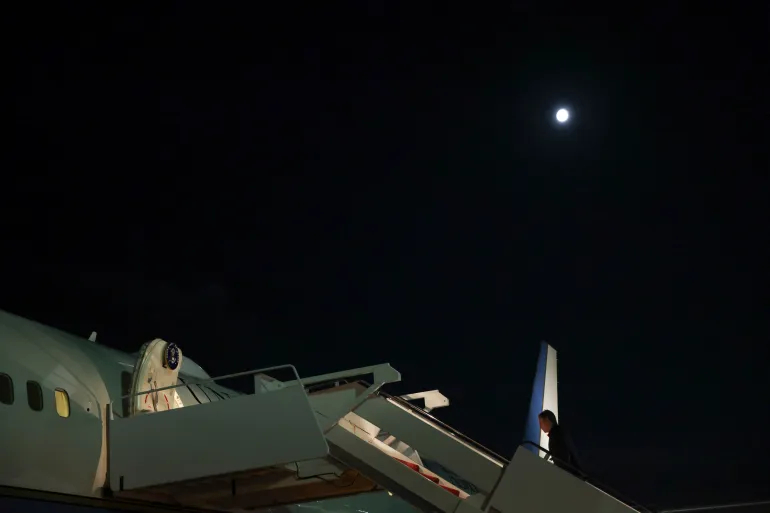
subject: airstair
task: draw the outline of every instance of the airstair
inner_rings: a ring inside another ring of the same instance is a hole
[[[108,484],[114,499],[197,508],[209,511],[253,511],[385,490],[422,511],[449,513],[588,512],[616,513],[641,511],[591,483],[554,466],[522,446],[509,461],[469,439],[405,399],[384,393],[383,386],[400,380],[400,374],[388,364],[302,379],[290,365],[198,381],[200,385],[234,377],[253,376],[254,392],[211,403],[173,406],[155,411],[140,411],[125,417],[111,414],[108,426]],[[421,458],[431,459],[472,485],[472,495],[428,469]],[[141,391],[134,395],[168,393],[192,383],[179,384]],[[449,402],[439,394],[421,396],[439,406]],[[289,380],[279,380],[274,377],[279,371],[293,375]],[[371,375],[367,382],[358,378]],[[131,398],[137,405],[145,402]]]

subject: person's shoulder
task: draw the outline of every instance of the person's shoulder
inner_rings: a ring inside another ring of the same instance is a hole
[[[558,428],[559,435],[564,438],[567,439],[571,438],[571,433],[569,427],[566,427],[559,425]]]

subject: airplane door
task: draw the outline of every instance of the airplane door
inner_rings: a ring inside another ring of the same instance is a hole
[[[176,390],[162,390],[158,392],[152,391],[175,385],[178,381],[178,374],[182,360],[182,352],[175,344],[167,342],[161,339],[155,339],[143,345],[139,352],[138,360],[133,372],[130,403],[130,415],[146,412],[164,411],[184,406]],[[142,392],[150,392],[145,394],[135,395]]]

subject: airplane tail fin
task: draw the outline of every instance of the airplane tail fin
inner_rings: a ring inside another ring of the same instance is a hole
[[[551,410],[558,419],[557,369],[557,354],[554,348],[544,341],[541,344],[535,375],[530,405],[525,427],[524,441],[530,441],[547,448],[547,435],[540,430],[538,418],[539,413],[545,410]],[[532,446],[526,445],[531,451],[544,457],[545,453]]]

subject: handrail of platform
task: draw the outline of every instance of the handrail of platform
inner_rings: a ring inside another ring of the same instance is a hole
[[[295,381],[284,382],[288,387],[295,382],[302,385],[302,382],[295,367],[289,364],[287,365],[282,365],[242,372],[211,378],[201,380],[189,381],[185,383],[178,383],[174,385],[144,391],[133,394],[128,394],[120,397],[120,399],[124,399],[177,388],[192,385],[196,385],[216,382],[220,380],[252,375],[260,374],[281,369],[291,369],[296,379]]]
[[[563,461],[553,456],[551,452],[534,442],[530,441],[523,441],[520,446],[530,445],[545,453],[552,458],[559,461],[560,465],[566,467],[569,472],[619,501],[635,509],[648,513],[654,513],[654,511],[638,502],[633,500],[628,497],[621,494],[612,488],[590,476],[580,469]]]
[[[385,363],[376,365],[342,371],[316,376],[306,378],[302,381],[303,386],[316,385],[337,381],[343,381],[348,378],[364,375],[373,374],[375,383],[391,383],[400,381],[402,375],[389,364]]]
[[[547,454],[549,457],[544,459],[553,459],[554,461],[558,460],[560,464],[566,467],[575,475],[585,480],[589,477],[587,474],[577,467],[567,463],[560,459],[555,457],[552,453],[538,444],[534,442],[530,441],[525,441],[520,444],[520,446],[530,445],[534,447]]]
[[[662,510],[660,513],[681,513],[710,512],[727,509],[731,510],[740,508],[767,507],[766,511],[770,509],[770,500],[766,500],[762,501],[742,502],[739,503],[714,505],[708,506],[701,506],[671,509]]]
[[[421,408],[400,397],[395,396],[381,391],[378,393],[385,398],[389,399],[406,408],[431,421],[450,433],[453,436],[457,438],[483,453],[496,459],[503,466],[507,465],[508,460],[500,455],[452,427],[446,424]],[[362,384],[366,384],[364,381]]]

